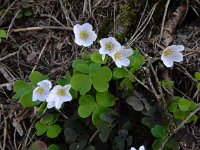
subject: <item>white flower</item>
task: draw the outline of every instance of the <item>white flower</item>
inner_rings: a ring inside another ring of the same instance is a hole
[[[111,56],[115,62],[115,63],[117,66],[117,67],[121,68],[123,66],[128,66],[130,63],[130,61],[127,57],[131,56],[133,53],[132,49],[127,49],[123,46],[120,47],[120,48],[112,53]]]
[[[49,90],[52,88],[52,84],[51,81],[47,80],[44,80],[37,83],[38,86],[33,90],[32,98],[32,101],[37,101],[37,100],[41,101],[45,101],[49,94]]]
[[[47,102],[47,108],[50,108],[55,107],[56,109],[60,109],[60,108],[62,104],[63,103],[69,101],[73,100],[72,99],[72,97],[70,93],[69,92],[69,91],[71,87],[71,85],[69,84],[67,85],[64,86],[64,87],[60,85],[53,86],[55,87],[51,90],[49,95],[46,100]]]
[[[182,45],[172,45],[170,46],[169,46],[165,49],[164,50],[162,54],[161,59],[166,67],[172,67],[174,62],[179,62],[183,61],[183,54],[180,52],[184,50],[184,46]]]
[[[87,47],[91,45],[97,38],[97,36],[95,32],[93,31],[93,27],[90,25],[92,24],[86,23],[82,24],[83,25],[76,24],[73,29],[75,36],[75,43],[80,46],[84,46]]]
[[[139,147],[139,150],[145,150],[145,147],[143,145]],[[137,150],[133,147],[132,146],[130,150]]]
[[[115,53],[113,52],[121,47],[121,44],[118,42],[117,41],[114,37],[108,37],[110,38],[105,38],[100,40],[101,49],[100,47],[99,52],[101,54],[108,54],[110,56],[113,54],[111,53]]]

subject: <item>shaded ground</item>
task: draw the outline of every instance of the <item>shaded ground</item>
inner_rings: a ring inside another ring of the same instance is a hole
[[[26,149],[34,141],[38,139],[45,140],[45,137],[42,138],[35,136],[34,124],[36,119],[33,108],[26,109],[19,105],[17,101],[12,100],[13,91],[10,89],[12,82],[18,79],[22,79],[26,80],[32,70],[37,70],[45,74],[49,75],[52,79],[56,80],[65,75],[66,70],[70,70],[70,66],[72,61],[80,56],[80,53],[85,51],[92,52],[99,48],[99,44],[95,42],[96,48],[92,46],[88,49],[77,46],[74,42],[74,36],[71,28],[77,23],[90,22],[98,33],[99,39],[110,36],[116,36],[121,43],[128,44],[134,48],[138,48],[144,50],[142,51],[155,59],[153,65],[157,67],[161,62],[159,61],[161,48],[164,47],[164,43],[158,41],[161,29],[163,15],[165,11],[166,0],[159,3],[151,18],[149,15],[156,1],[152,0],[148,2],[146,9],[145,8],[146,0],[139,1],[135,0],[126,1],[126,0],[113,1],[107,0],[75,0],[71,1],[57,0],[40,0],[35,1],[29,0],[30,8],[24,8],[20,5],[23,1],[0,0],[0,28],[8,31],[8,38],[3,40],[0,44],[0,149],[14,149]],[[200,95],[196,90],[190,75],[194,76],[194,72],[200,71],[200,17],[200,6],[199,2],[194,0],[189,2],[187,12],[177,27],[172,35],[174,39],[172,43],[185,45],[186,49],[184,52],[185,57],[184,62],[174,67],[173,71],[170,70],[170,74],[175,82],[175,95],[184,95],[198,103]],[[199,120],[196,124],[188,125],[184,131],[184,138],[181,143],[183,149],[199,148],[199,130]],[[169,6],[166,19],[170,16],[181,3],[172,1]],[[25,11],[30,9],[32,16],[24,16],[16,18],[17,14]],[[137,141],[136,145],[142,144],[145,137],[145,133]],[[27,27],[43,27],[40,30],[36,29],[26,30]],[[135,38],[132,42],[130,40],[133,34]],[[144,27],[145,19],[149,20]],[[14,29],[22,29],[20,32]],[[152,140],[151,138],[148,144],[151,144]],[[70,110],[66,113],[70,114]]]

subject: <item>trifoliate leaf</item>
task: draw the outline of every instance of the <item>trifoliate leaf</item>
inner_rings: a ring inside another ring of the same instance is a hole
[[[90,145],[91,146],[89,146],[84,150],[96,150],[95,147]]]
[[[36,135],[39,136],[43,135],[45,132],[46,134],[46,132],[48,128],[48,126],[44,124],[43,124],[38,121],[35,125],[35,127],[37,131],[36,130]]]
[[[27,17],[32,16],[32,12],[30,10],[26,10],[24,13],[24,17],[25,16]]]
[[[106,113],[113,112],[113,110],[109,108],[100,106],[99,104],[96,108],[95,106],[95,109],[92,115],[92,121],[94,125],[95,125],[103,124],[101,123],[105,121],[101,120],[101,116],[100,118],[101,114]]]
[[[163,139],[157,139],[153,142],[152,146],[153,150],[158,150],[163,142]]]
[[[106,142],[108,138],[111,131],[111,130],[110,126],[106,123],[102,122],[97,125],[96,126],[99,131],[100,131],[99,136],[99,137],[102,142]]]
[[[22,2],[21,4],[22,8],[26,9],[30,7],[31,5],[30,4],[26,2]]]
[[[101,68],[97,70],[97,71],[92,74],[92,82],[95,89],[99,92],[104,92],[108,90],[109,85],[109,81],[110,81],[112,77],[112,73],[110,69],[107,67],[101,67]]]
[[[91,63],[89,66],[89,72],[92,73],[98,70],[101,66],[100,64],[96,63]]]
[[[79,105],[78,112],[80,117],[85,118],[86,118],[91,115],[91,114],[94,110],[96,106],[96,103],[93,97],[89,95],[86,95],[82,96],[79,100]]]
[[[197,84],[197,88],[200,92],[200,83]]]
[[[196,80],[200,80],[200,72],[196,72],[195,74],[195,78]]]
[[[47,136],[50,138],[55,138],[59,135],[61,131],[61,127],[59,125],[55,124],[54,124],[50,126],[47,131]]]
[[[190,101],[190,105],[188,111],[192,111],[196,109],[197,108],[197,104],[193,101]]]
[[[169,112],[173,112],[177,110],[178,109],[177,106],[177,102],[176,102],[172,100],[169,105],[168,110],[169,108]]]
[[[105,92],[100,92],[102,93],[98,92],[96,95],[96,98],[97,104],[105,107],[110,107],[114,105],[115,103],[115,97],[107,91]]]
[[[78,65],[83,64],[88,64],[86,62],[81,59],[77,59],[73,61],[72,66],[75,70],[76,69]]]
[[[47,150],[60,150],[59,146],[55,145],[57,144],[52,144],[50,145],[49,145]]]
[[[71,128],[65,128],[64,132],[65,138],[65,142],[69,144],[74,143],[76,140],[78,135],[77,135],[76,131]]]
[[[143,124],[150,128],[152,128],[155,124],[155,122],[152,117],[143,117],[141,121]]]
[[[87,74],[91,73],[90,72],[88,64],[77,64],[76,68],[79,72]]]
[[[159,138],[164,138],[167,134],[167,133],[164,127],[160,125],[155,125],[152,129],[151,127],[151,132],[154,137]]]
[[[91,79],[90,75],[80,74],[74,74],[76,75],[72,76],[70,83],[73,89],[79,91],[81,95],[85,95],[91,88],[92,83],[92,79]]]
[[[25,107],[32,107],[39,104],[41,102],[39,101],[34,101],[36,102],[32,101],[32,90],[31,90],[29,91],[22,96],[19,100],[21,105]]]
[[[129,105],[131,105],[134,110],[138,111],[142,111],[144,109],[144,105],[140,99],[134,96],[131,96],[127,98],[126,101]]]
[[[7,34],[5,30],[0,29],[0,38],[6,38]]]
[[[188,111],[189,108],[191,103],[189,100],[183,98],[179,99],[178,104],[178,105],[181,111]]]
[[[30,84],[26,82],[21,80],[18,80],[14,82],[13,88],[15,93],[16,93],[13,97],[13,99],[17,99],[21,97],[26,93],[31,90],[32,90],[32,88]]]
[[[47,113],[43,116],[42,117],[40,120],[41,123],[44,124],[51,125],[56,122],[57,118],[58,120],[58,115],[57,114]]]
[[[128,73],[127,72],[124,68],[114,68],[113,73],[113,77],[118,79],[126,77]]]
[[[178,109],[177,110],[173,112],[173,114],[174,118],[178,120],[182,120],[186,118],[185,117],[189,114],[188,113],[187,111],[182,111]]]
[[[129,67],[132,67],[130,71],[133,73],[139,69],[144,63],[145,61],[144,56],[141,55],[138,50],[135,50],[132,56],[129,57],[130,61],[130,63]]]
[[[91,55],[90,57],[93,62],[101,64],[105,64],[105,63],[102,59],[102,55],[98,52],[96,52],[92,54]]]

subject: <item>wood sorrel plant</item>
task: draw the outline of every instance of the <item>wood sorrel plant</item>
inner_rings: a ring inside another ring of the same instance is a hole
[[[135,126],[129,121],[123,121],[122,125],[119,125],[119,112],[117,104],[127,97],[126,102],[133,107],[127,116],[132,117],[134,116],[132,112],[143,111],[145,117],[142,118],[142,123],[150,128],[152,134],[156,139],[153,145],[153,149],[158,149],[168,134],[170,127],[167,125],[159,125],[163,123],[155,120],[155,111],[151,111],[156,107],[151,107],[146,99],[142,98],[138,93],[136,97],[132,95],[136,89],[136,81],[143,85],[144,85],[141,80],[146,80],[146,76],[141,74],[139,81],[139,79],[134,75],[140,71],[141,67],[145,62],[144,56],[140,54],[139,50],[134,50],[121,45],[114,37],[109,37],[100,40],[101,49],[91,54],[87,54],[87,57],[78,59],[73,61],[71,75],[68,71],[65,77],[57,81],[57,84],[53,87],[49,77],[44,75],[37,71],[32,72],[29,77],[30,82],[26,82],[22,80],[15,81],[14,86],[15,96],[14,94],[13,99],[19,99],[19,102],[25,107],[36,107],[37,109],[36,114],[39,120],[35,125],[36,131],[36,135],[39,136],[46,134],[50,138],[56,138],[63,132],[65,136],[65,142],[70,145],[69,150],[84,150],[82,149],[95,150],[94,146],[91,145],[94,138],[98,133],[101,141],[106,142],[111,135],[114,140],[114,142],[120,150],[131,148],[133,139],[131,134],[132,130],[131,126]],[[180,97],[176,97],[169,105],[169,111],[174,119],[174,122],[178,122],[182,120],[192,111],[198,106],[195,103]],[[88,22],[82,25],[74,25],[75,43],[81,46],[88,47],[98,38],[92,27]],[[181,51],[185,48],[182,46],[173,46],[165,49],[162,55],[162,60],[167,67],[172,67],[174,62],[180,62],[182,59]],[[69,118],[64,114],[60,112],[66,108],[64,102],[69,103],[76,101],[78,99],[78,106],[75,112],[77,112],[79,116],[78,118],[75,113]],[[93,131],[96,126],[96,131],[92,136],[86,131],[89,129],[80,126],[82,119],[79,118],[91,118],[88,128]],[[60,113],[63,115],[66,120],[64,126],[59,121]],[[175,84],[170,84],[166,81],[162,81],[163,89]],[[196,121],[196,116],[195,116],[188,121]],[[110,136],[111,131],[115,131],[118,129],[118,134],[112,133]],[[84,130],[84,139],[80,136]],[[195,74],[198,81],[199,79],[199,74]],[[165,149],[170,149],[169,144]],[[184,113],[180,117],[179,113]],[[131,108],[126,106],[128,110]]]

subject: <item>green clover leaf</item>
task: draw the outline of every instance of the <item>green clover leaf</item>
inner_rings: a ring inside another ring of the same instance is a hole
[[[85,118],[86,118],[91,115],[95,108],[97,104],[96,103],[93,97],[89,95],[86,95],[82,96],[79,100],[79,105],[80,105],[78,109],[78,114],[79,112],[80,117]]]

